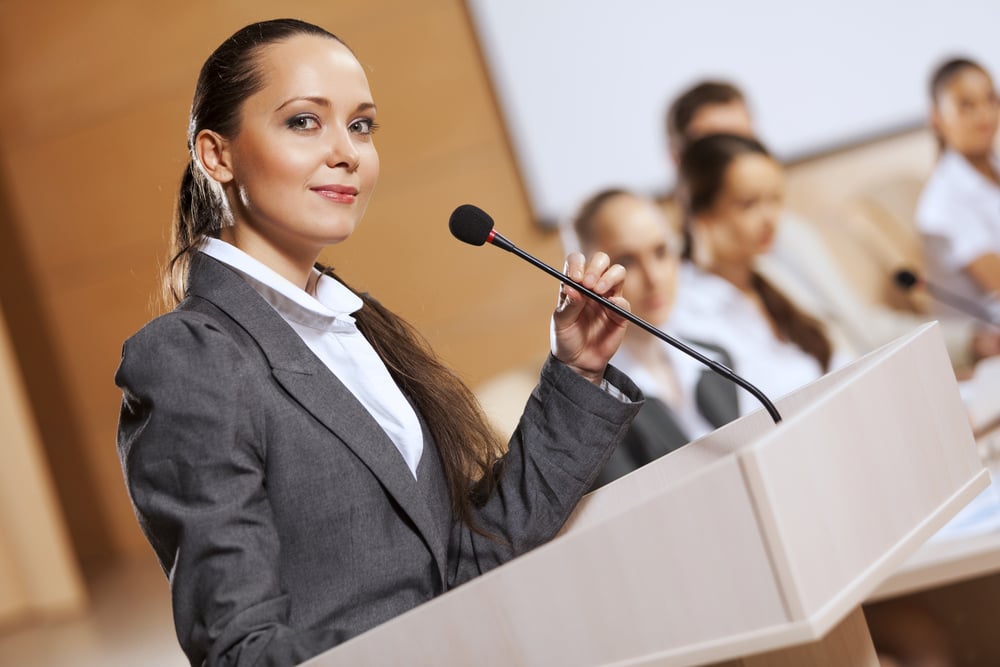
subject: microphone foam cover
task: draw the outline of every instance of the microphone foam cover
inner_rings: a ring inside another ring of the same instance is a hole
[[[463,204],[455,209],[449,218],[449,228],[453,236],[459,240],[472,245],[481,246],[486,242],[494,226],[494,222],[490,216],[480,208],[470,204]]]
[[[906,269],[901,269],[895,273],[894,280],[896,284],[906,290],[913,288],[919,281],[919,280],[915,273]]]

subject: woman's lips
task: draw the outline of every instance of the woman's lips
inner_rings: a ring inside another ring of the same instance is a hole
[[[334,185],[318,186],[310,189],[329,201],[336,203],[350,204],[355,201],[358,193],[358,189],[352,186]]]

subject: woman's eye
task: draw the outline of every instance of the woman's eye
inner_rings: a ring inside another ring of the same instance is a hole
[[[378,126],[372,119],[356,119],[349,126],[349,128],[352,132],[366,135],[374,133]]]
[[[288,127],[294,130],[311,130],[319,127],[318,119],[310,115],[298,115],[291,118],[287,123]]]

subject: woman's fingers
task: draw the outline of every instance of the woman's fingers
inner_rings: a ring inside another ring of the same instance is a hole
[[[626,270],[621,264],[611,264],[603,273],[599,278],[593,289],[597,293],[607,297],[620,295],[622,292],[626,275]]]

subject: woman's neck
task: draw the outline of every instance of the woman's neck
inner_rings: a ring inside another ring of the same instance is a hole
[[[729,263],[713,262],[703,267],[708,271],[722,278],[733,285],[742,292],[748,293],[754,292],[753,279],[753,269],[751,263]]]
[[[315,280],[313,270],[318,254],[304,252],[299,255],[281,251],[272,244],[265,242],[256,234],[246,233],[238,225],[223,228],[220,233],[220,239],[238,248],[310,294],[315,293]]]

